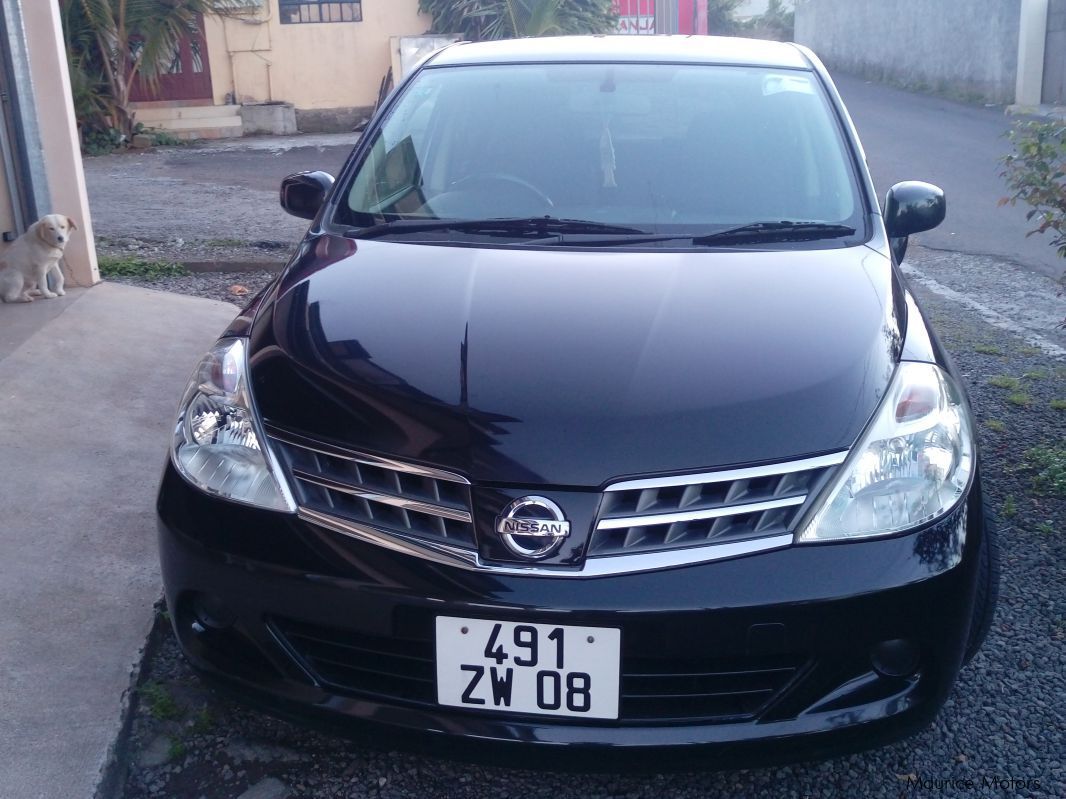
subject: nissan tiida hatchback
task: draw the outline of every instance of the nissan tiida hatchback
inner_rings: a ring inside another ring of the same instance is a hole
[[[550,752],[554,763],[574,752],[588,768],[650,751],[656,764],[679,749],[720,765],[827,755],[895,740],[930,723],[989,628],[999,580],[994,532],[985,525],[973,419],[960,381],[899,271],[909,235],[937,226],[946,215],[943,193],[926,183],[898,184],[880,209],[853,126],[826,71],[811,52],[795,45],[704,37],[589,37],[455,45],[432,56],[381,107],[336,180],[320,171],[290,176],[281,187],[284,208],[314,221],[290,263],[205,355],[182,400],[158,502],[162,567],[175,630],[188,659],[204,676],[275,712],[478,754]]]

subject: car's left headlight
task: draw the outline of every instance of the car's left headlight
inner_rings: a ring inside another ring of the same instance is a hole
[[[295,511],[295,506],[272,458],[261,446],[262,439],[247,386],[247,356],[245,339],[221,339],[201,361],[186,391],[181,403],[171,451],[174,465],[186,480],[206,492],[226,499],[276,511]]]
[[[974,467],[974,444],[968,410],[958,387],[949,375],[933,364],[904,362],[900,365],[874,418],[836,476],[818,510],[800,529],[796,542],[831,541],[889,535],[932,521],[954,509],[965,493]]]

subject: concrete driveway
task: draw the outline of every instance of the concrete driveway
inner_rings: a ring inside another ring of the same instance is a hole
[[[117,736],[126,692],[152,619],[152,606],[160,594],[152,503],[178,398],[196,361],[237,312],[233,305],[105,283],[91,290],[70,290],[65,298],[0,306],[0,485],[0,642],[0,796],[22,799],[81,799],[93,796],[100,771]]]

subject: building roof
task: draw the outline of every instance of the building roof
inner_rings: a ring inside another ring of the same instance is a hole
[[[608,36],[578,36],[527,38],[474,43],[461,43],[446,48],[428,60],[430,66],[444,66],[498,63],[561,62],[702,63],[769,66],[775,68],[810,69],[811,65],[800,49],[791,44],[762,40],[704,36],[663,36],[612,35]]]

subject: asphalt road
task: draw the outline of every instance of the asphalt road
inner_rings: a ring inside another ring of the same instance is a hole
[[[968,105],[933,96],[907,92],[845,75],[837,75],[834,79],[860,134],[874,181],[882,196],[894,183],[904,180],[923,180],[942,186],[948,198],[948,218],[942,226],[917,238],[924,246],[966,254],[989,255],[1013,261],[1029,269],[1058,280],[1065,267],[1045,236],[1025,237],[1030,227],[1025,218],[1027,206],[999,207],[999,200],[1008,193],[1002,177],[1000,160],[1013,149],[1005,136],[1017,119],[1006,116],[1003,108]]]

